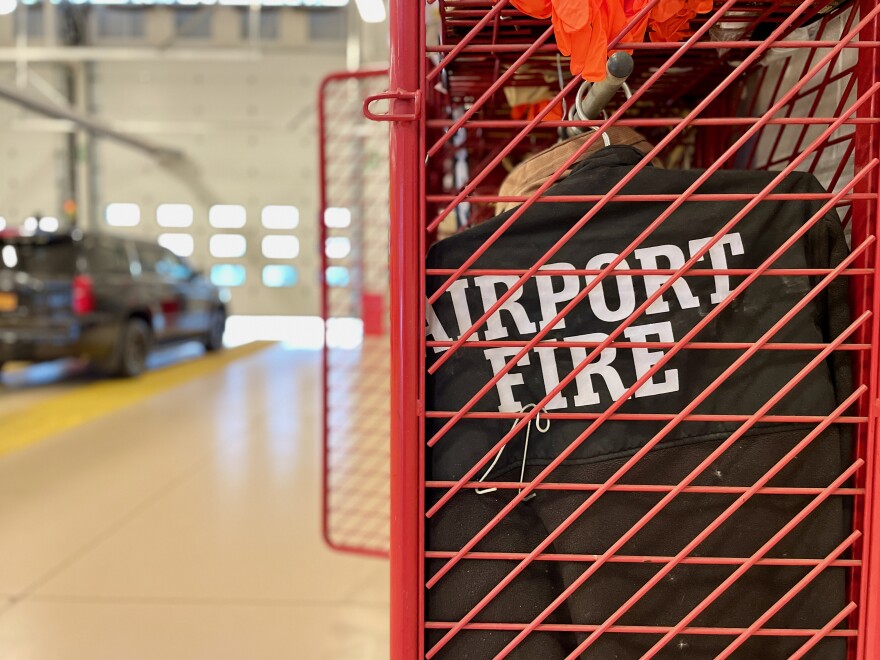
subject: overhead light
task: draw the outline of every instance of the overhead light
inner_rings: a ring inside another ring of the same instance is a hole
[[[39,222],[36,217],[31,216],[24,220],[23,227],[25,232],[33,234],[38,230],[39,226]]]
[[[18,4],[17,0],[0,0],[0,15],[7,15],[12,13],[16,9]]]
[[[387,17],[384,0],[355,0],[358,11],[362,20],[367,23],[380,23],[385,21]],[[0,0],[1,3],[6,0]]]

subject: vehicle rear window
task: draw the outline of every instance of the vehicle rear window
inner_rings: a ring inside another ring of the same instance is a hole
[[[0,270],[12,270],[23,272],[46,275],[73,275],[76,270],[77,251],[74,243],[65,241],[61,242],[35,243],[23,242],[5,239],[0,239]]]

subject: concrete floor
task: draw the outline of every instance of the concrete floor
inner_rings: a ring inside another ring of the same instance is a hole
[[[340,555],[325,548],[320,536],[319,353],[273,346],[130,406],[61,433],[0,458],[0,657],[4,660],[204,660],[245,659],[371,660],[388,658],[388,567],[385,561]],[[29,386],[27,372],[8,376],[0,393],[0,410],[44,400],[47,416],[55,393],[82,386],[82,376],[49,378],[37,387]]]

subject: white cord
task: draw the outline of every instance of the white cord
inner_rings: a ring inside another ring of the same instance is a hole
[[[564,79],[561,60],[561,54],[557,52],[557,59],[556,57],[558,79],[560,91],[564,91]],[[567,118],[569,113],[568,114],[567,102],[565,96],[562,97],[562,111],[563,119]],[[568,130],[563,126],[558,129],[558,138],[563,139],[569,136]]]
[[[527,424],[520,478],[520,483],[523,483],[526,467],[531,428],[533,420],[537,430],[542,433],[549,431],[551,420],[544,418],[545,425],[542,429],[541,422],[541,413],[539,412],[534,419]],[[497,465],[504,451],[505,447],[503,446],[496,455],[492,463],[479,480],[480,483],[484,482]],[[497,491],[496,487],[484,489],[475,489],[476,495],[483,495]],[[536,407],[535,404],[530,404],[520,409],[519,413],[525,413]],[[511,430],[515,427],[519,420],[514,420]],[[525,499],[528,500],[535,496],[534,492]],[[518,494],[522,492],[522,488],[519,488]]]

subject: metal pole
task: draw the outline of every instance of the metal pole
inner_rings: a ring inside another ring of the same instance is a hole
[[[391,229],[390,272],[392,296],[391,322],[392,362],[391,376],[392,416],[391,455],[391,660],[408,660],[423,657],[423,536],[424,516],[422,473],[421,383],[424,372],[423,351],[424,328],[420,320],[424,295],[422,278],[424,211],[421,204],[424,169],[422,154],[421,121],[395,121],[391,129]],[[392,0],[390,8],[390,90],[410,93],[418,91],[422,83],[424,3],[407,0]],[[412,112],[411,101],[391,100],[390,114]],[[421,98],[415,112],[424,117],[424,102]]]
[[[97,219],[94,209],[94,171],[92,138],[88,131],[80,130],[75,132],[75,157],[76,187],[74,191],[77,207],[76,216],[79,226],[92,230],[98,226]],[[75,98],[76,106],[80,112],[84,113],[88,112],[90,101],[90,64],[82,63],[74,67]]]

